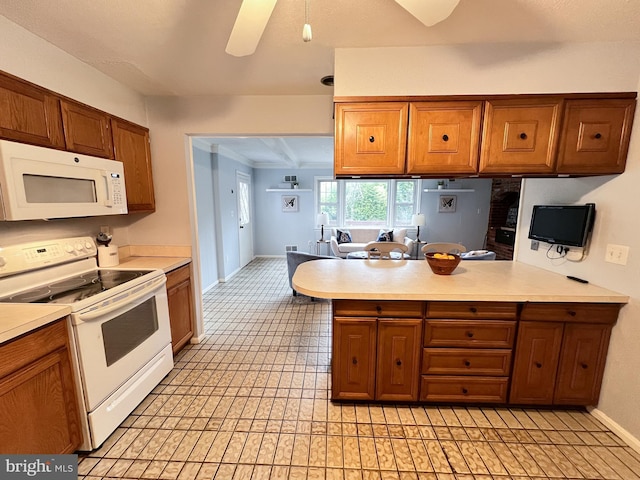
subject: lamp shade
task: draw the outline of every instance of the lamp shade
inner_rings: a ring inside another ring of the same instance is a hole
[[[329,221],[328,214],[326,213],[321,213],[317,215],[317,219],[316,221],[317,225],[328,225]]]
[[[425,219],[425,215],[423,214],[417,213],[419,214],[413,214],[411,220],[411,224],[412,226],[416,226],[418,227],[423,226],[426,224]]]

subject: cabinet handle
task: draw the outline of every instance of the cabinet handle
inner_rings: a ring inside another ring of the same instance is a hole
[[[523,132],[524,133],[522,133],[519,135],[520,139],[524,139],[523,140],[527,138],[527,134]]]
[[[373,143],[375,142],[375,138],[374,136],[370,136],[369,139],[370,142]]]
[[[358,362],[356,357],[353,357],[352,361],[353,365],[357,365]]]
[[[474,336],[473,332],[466,332],[466,336],[469,338],[472,338]]]
[[[475,307],[470,307],[470,309],[469,309],[471,313],[477,313],[477,308]]]
[[[380,314],[382,313],[382,309],[381,306],[377,305],[376,308],[377,313]]]
[[[396,359],[396,364],[397,366],[401,366],[402,365],[402,361],[400,359]]]
[[[446,142],[449,140],[449,136],[445,134],[442,136],[442,140]]]
[[[464,364],[467,368],[468,367],[471,365],[470,361],[466,360],[464,360]]]
[[[587,369],[588,367],[588,365],[584,363],[581,363],[580,365],[583,369]]]
[[[535,362],[536,369],[537,368],[542,368],[542,364],[539,362]]]
[[[462,389],[462,393],[466,395],[468,393],[468,389],[464,387]]]
[[[603,136],[599,133],[596,133],[594,137],[597,139],[599,139]]]
[[[568,312],[567,310],[568,315],[574,317],[576,316],[576,312],[574,311],[569,310]]]

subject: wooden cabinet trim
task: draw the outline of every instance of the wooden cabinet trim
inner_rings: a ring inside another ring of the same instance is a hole
[[[425,325],[424,342],[424,347],[453,347],[476,348],[512,348],[514,342],[516,326],[516,321],[488,320],[427,320]]]
[[[524,303],[520,317],[521,321],[543,321],[574,323],[597,323],[614,324],[617,320],[621,304],[606,303]]]
[[[459,319],[511,319],[515,320],[517,317],[518,304],[510,302],[428,302],[426,308],[426,318]]]
[[[545,98],[552,96],[561,97],[567,100],[598,99],[633,99],[637,98],[637,92],[631,91],[626,92],[606,92],[572,93],[532,94],[497,94],[493,95],[489,94],[463,95],[439,95],[421,96],[417,95],[403,96],[334,96],[333,103],[360,103],[383,102],[422,102],[453,101],[518,100]]]
[[[488,403],[505,403],[507,398],[508,377],[438,376],[430,376],[424,375],[421,377],[420,400],[431,402]]]
[[[424,302],[416,301],[390,301],[352,300],[333,300],[333,309],[334,315],[347,316],[365,316],[388,317],[423,317]]]
[[[421,373],[427,375],[469,375],[492,376],[508,376],[510,372],[512,353],[510,349],[474,349],[452,348],[424,348]]]

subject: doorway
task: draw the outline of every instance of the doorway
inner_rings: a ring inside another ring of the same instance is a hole
[[[253,236],[252,232],[251,201],[251,176],[241,172],[236,172],[237,190],[238,231],[239,259],[239,265],[241,269],[248,264],[253,258]]]

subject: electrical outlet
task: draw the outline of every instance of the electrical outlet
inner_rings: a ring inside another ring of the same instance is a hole
[[[539,247],[539,241],[535,240],[532,240],[531,243],[531,247],[530,245],[531,250],[537,251]]]
[[[110,234],[110,227],[108,226],[102,226],[101,225],[100,230],[101,233]]]
[[[605,256],[605,261],[611,263],[622,265],[626,265],[628,257],[629,251],[629,246],[611,244],[607,244]]]

